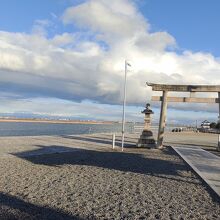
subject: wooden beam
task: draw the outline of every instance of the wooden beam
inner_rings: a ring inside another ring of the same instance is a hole
[[[158,133],[157,144],[157,148],[159,148],[163,147],[163,141],[165,129],[166,122],[167,106],[167,93],[168,93],[167,91],[163,91],[162,103],[161,104],[160,119]]]
[[[182,102],[199,103],[220,103],[220,98],[203,98],[187,97],[167,97],[167,101],[170,102]],[[163,97],[161,96],[152,96],[152,101],[162,101],[163,99]],[[219,108],[220,110],[220,107]]]
[[[147,81],[147,85],[152,87],[152,90],[155,91],[168,91],[185,92],[220,92],[220,85],[174,85],[160,84],[148,83]]]

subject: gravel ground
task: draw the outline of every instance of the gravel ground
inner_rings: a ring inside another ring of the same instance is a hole
[[[128,148],[122,154],[117,147],[112,152],[110,142],[110,136],[98,135],[77,137],[72,136],[48,138],[44,137],[33,137],[1,138],[0,143],[0,219],[49,219],[53,220],[60,219],[181,219],[220,219],[220,200],[194,173],[175,153],[170,147],[163,150],[155,150]],[[131,138],[127,143],[131,143],[136,139]],[[63,151],[56,154],[56,149]]]

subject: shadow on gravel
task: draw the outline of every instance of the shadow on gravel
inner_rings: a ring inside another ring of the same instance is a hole
[[[122,152],[102,151],[87,150],[83,149],[71,148],[63,146],[49,146],[37,145],[39,149],[31,151],[12,154],[18,157],[29,161],[35,164],[38,164],[50,166],[57,166],[66,164],[77,165],[82,165],[91,166],[126,172],[130,172],[155,176],[166,179],[170,179],[182,182],[186,182],[190,183],[197,184],[194,177],[188,177],[186,178],[181,175],[181,171],[186,172],[191,171],[191,169],[183,163],[163,159],[157,158],[147,158],[142,154]],[[164,150],[164,154],[175,155],[174,151],[170,150]],[[50,149],[52,154],[44,154],[46,148],[48,152]],[[61,149],[63,151],[55,153],[56,149]],[[39,152],[42,151],[42,154]]]
[[[112,143],[112,139],[107,139],[106,136],[103,140],[103,138],[99,138],[91,136],[92,137],[78,136],[61,136],[64,138],[78,140],[82,141],[98,143],[103,144],[109,144],[111,147]],[[131,142],[126,140],[125,146],[128,147],[134,147],[136,146],[135,142]],[[121,140],[117,139],[116,138],[115,145],[115,146],[119,146],[120,148],[121,144]]]
[[[26,219],[31,220],[33,219],[38,220],[36,219],[43,220],[83,220],[82,218],[75,216],[70,215],[60,210],[58,210],[48,207],[44,207],[40,206],[24,201],[21,199],[4,193],[0,193],[0,219],[9,220],[21,220]]]
[[[85,138],[90,138],[92,137],[94,141],[94,138],[100,140],[107,140],[109,144],[112,144],[112,136],[105,136],[104,139],[102,137],[96,136],[89,136],[91,137],[87,137]],[[129,146],[132,145],[132,146],[136,146],[136,141],[137,143],[138,138],[134,138],[136,140],[132,141],[130,140],[132,139],[130,136],[129,138],[125,137],[125,145],[127,142]],[[116,143],[117,141],[117,145],[120,146],[121,146],[121,140],[122,138],[116,135],[115,140]],[[71,138],[74,136],[67,136],[64,138]]]

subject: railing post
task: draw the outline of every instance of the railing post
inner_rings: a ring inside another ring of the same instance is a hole
[[[112,136],[112,149],[116,148],[115,147],[115,133],[113,133]]]

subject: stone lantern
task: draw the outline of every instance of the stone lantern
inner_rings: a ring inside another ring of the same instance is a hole
[[[145,114],[144,123],[144,128],[137,143],[137,147],[155,148],[156,147],[155,140],[153,137],[153,132],[151,130],[151,114],[155,114],[154,113],[150,108],[150,104],[148,102],[146,105],[146,108],[141,112]]]

